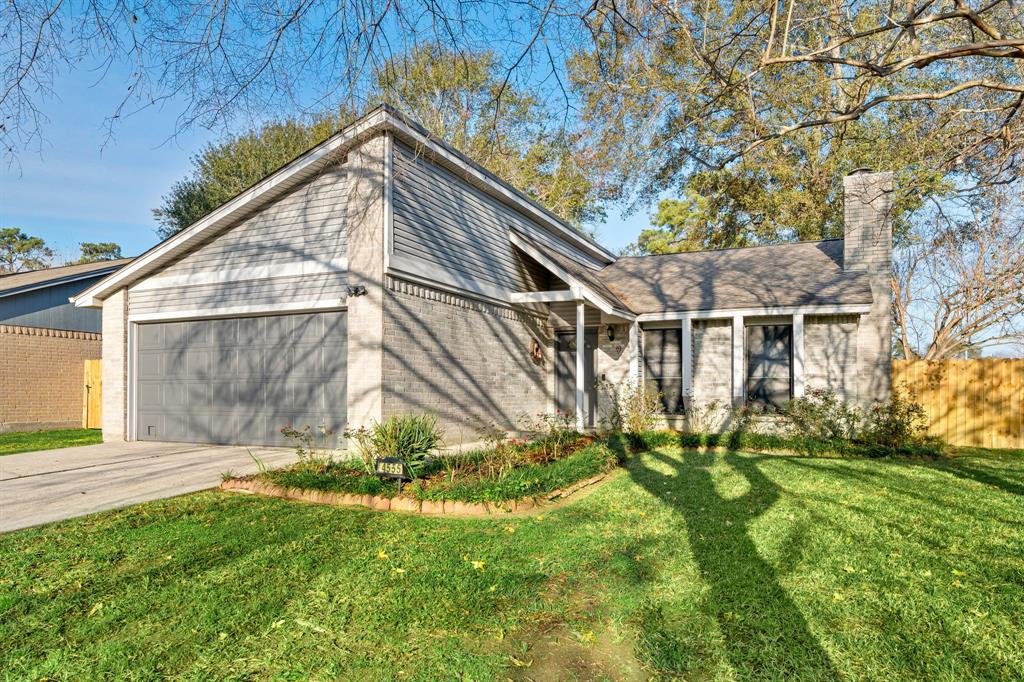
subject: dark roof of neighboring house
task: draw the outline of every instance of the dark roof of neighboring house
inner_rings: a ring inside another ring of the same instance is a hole
[[[113,272],[132,260],[130,257],[121,259],[82,264],[78,264],[23,272],[0,275],[0,297],[5,297],[31,290],[62,284],[67,282],[104,276]]]
[[[866,273],[844,271],[842,267],[844,246],[843,239],[822,241],[620,258],[600,272],[600,278],[632,312],[639,314],[673,311],[686,311],[816,305],[869,304],[873,299]]]

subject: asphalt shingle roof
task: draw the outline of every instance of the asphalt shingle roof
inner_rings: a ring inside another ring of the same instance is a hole
[[[784,306],[867,304],[873,301],[867,274],[860,272],[847,272],[842,269],[843,239],[755,247],[621,258],[601,271],[599,276],[604,282],[632,312],[639,314],[661,312]]]
[[[36,287],[50,283],[56,284],[64,280],[110,269],[116,269],[131,261],[131,257],[122,259],[103,261],[93,263],[70,265],[24,272],[0,275],[0,296],[28,287]]]

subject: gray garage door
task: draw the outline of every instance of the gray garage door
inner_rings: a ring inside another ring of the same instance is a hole
[[[137,438],[146,440],[272,445],[289,444],[279,432],[283,426],[325,425],[337,434],[344,430],[346,383],[346,320],[344,311],[324,313],[140,324],[137,337]]]

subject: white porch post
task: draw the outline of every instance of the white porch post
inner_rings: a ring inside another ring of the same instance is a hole
[[[793,375],[792,379],[793,383],[792,388],[794,397],[802,397],[805,391],[804,378],[804,316],[801,312],[793,315],[792,323],[793,363],[792,371]]]
[[[585,425],[584,408],[585,358],[585,304],[581,299],[576,305],[576,380],[575,384],[576,390],[576,417],[577,429],[582,431]]]
[[[744,319],[742,315],[734,315],[732,319],[732,369],[733,399],[734,405],[742,405],[744,401]]]
[[[639,322],[633,321],[630,326],[629,333],[630,361],[630,375],[633,381],[639,386],[641,379],[639,361],[640,354],[639,351]]]
[[[693,358],[692,347],[692,331],[691,318],[684,316],[681,321],[681,376],[683,407],[684,410],[689,410],[692,393],[692,362]]]

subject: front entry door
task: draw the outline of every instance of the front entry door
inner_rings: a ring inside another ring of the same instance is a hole
[[[556,337],[556,406],[561,412],[576,415],[576,333],[559,333]],[[585,330],[584,363],[584,426],[594,426],[596,413],[597,393],[595,378],[595,349],[597,345],[597,332],[593,330]]]

